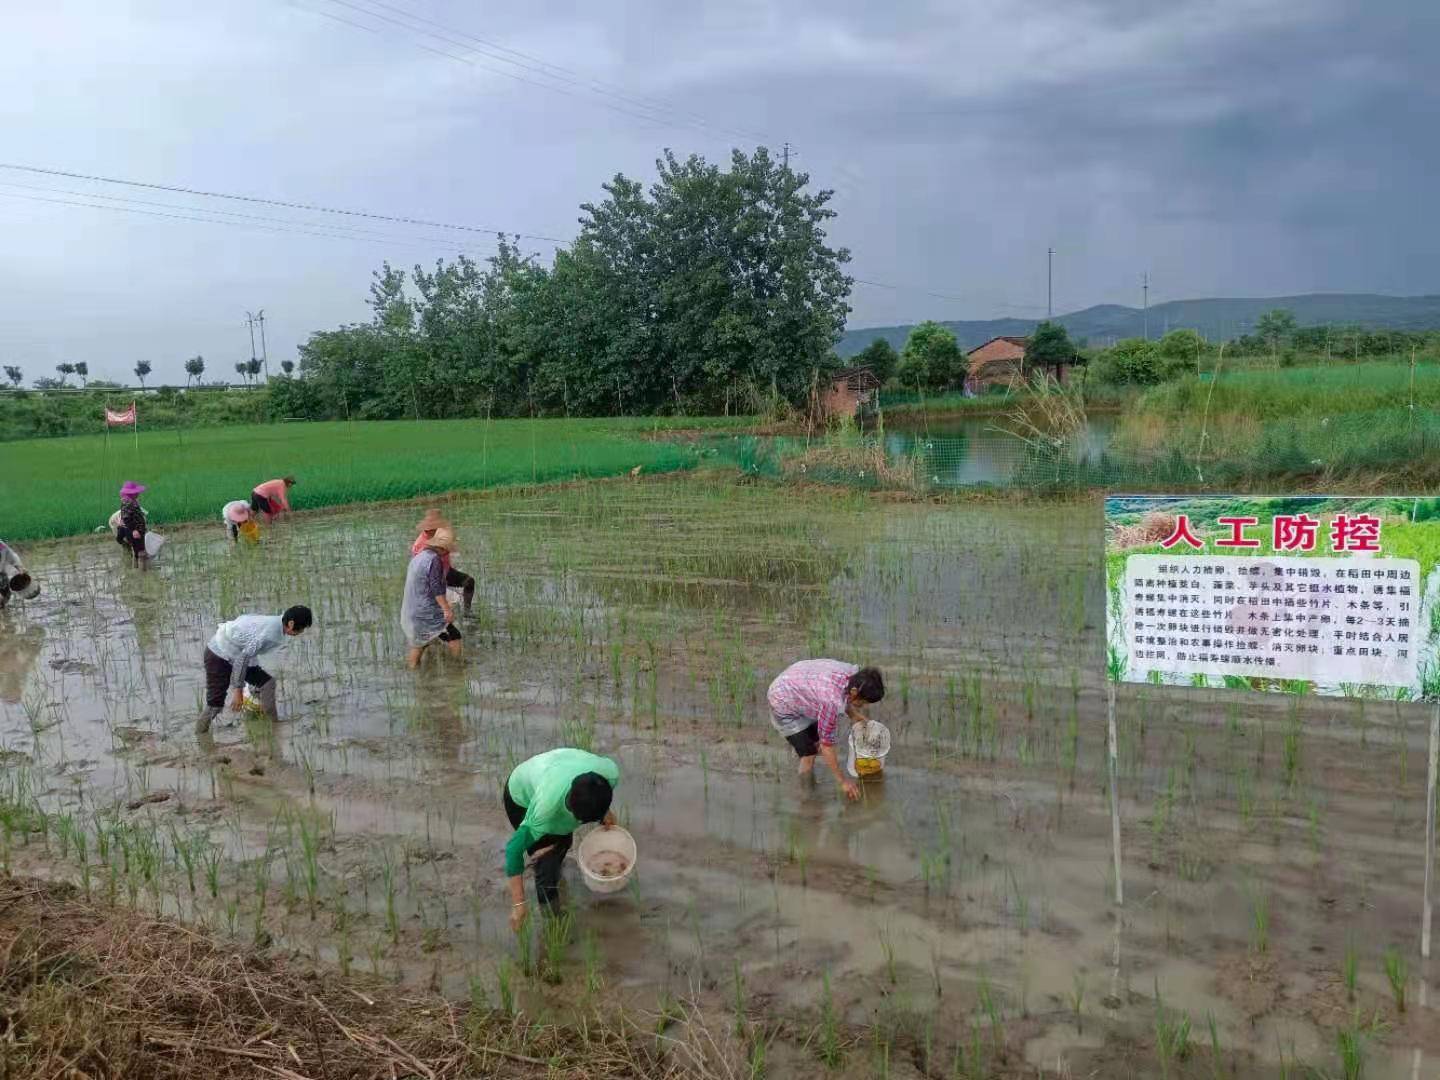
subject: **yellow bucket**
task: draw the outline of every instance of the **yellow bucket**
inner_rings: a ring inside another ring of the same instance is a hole
[[[855,770],[861,777],[880,775],[883,771],[883,760],[874,758],[856,757],[855,762]]]

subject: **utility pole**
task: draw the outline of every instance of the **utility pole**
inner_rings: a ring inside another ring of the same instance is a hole
[[[789,168],[789,162],[792,151],[792,147],[788,140],[783,143],[782,150],[782,156],[783,166],[788,172]]]
[[[260,328],[261,348],[262,361],[264,369],[265,378],[267,382],[269,378],[268,363],[268,349],[266,345],[265,326],[265,318],[263,309],[261,309],[256,316]]]
[[[1143,326],[1143,334],[1144,340],[1148,341],[1148,271],[1143,275],[1142,294]]]
[[[1047,253],[1047,320],[1053,317],[1053,258],[1055,251],[1053,247],[1049,247]]]
[[[256,316],[247,310],[246,314],[247,326],[249,330],[251,353],[251,359],[253,362],[256,358],[255,337],[255,332]]]

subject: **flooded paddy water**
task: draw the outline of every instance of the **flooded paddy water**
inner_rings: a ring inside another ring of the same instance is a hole
[[[480,582],[461,664],[430,655],[419,673],[407,671],[397,614],[415,507],[304,515],[275,529],[259,550],[231,549],[220,528],[178,529],[153,573],[122,573],[116,544],[90,536],[27,551],[43,597],[0,616],[0,811],[6,867],[70,879],[104,901],[172,913],[243,945],[257,943],[539,1016],[574,1012],[597,1000],[621,1004],[648,1030],[662,1029],[682,1000],[731,1019],[754,1075],[931,1076],[1346,1076],[1358,1053],[1366,1077],[1440,1076],[1440,1019],[1416,949],[1423,856],[1426,715],[1413,705],[1142,686],[1121,687],[1118,708],[1126,905],[1114,908],[1106,777],[1102,542],[1099,504],[930,504],[697,476],[502,493],[447,504],[461,543],[454,562]],[[618,817],[639,843],[634,879],[623,893],[592,897],[569,866],[570,925],[515,940],[500,872],[508,827],[498,795],[514,763],[558,744],[586,747],[619,760]],[[847,805],[828,775],[802,785],[790,749],[771,731],[763,694],[774,673],[806,656],[833,656],[882,667],[889,693],[872,712],[894,735],[883,776]],[[316,627],[276,655],[282,723],[216,727],[213,744],[196,744],[203,647],[220,619],[300,602],[315,608]]]

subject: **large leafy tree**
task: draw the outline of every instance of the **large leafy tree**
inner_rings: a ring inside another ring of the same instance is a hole
[[[23,372],[20,367],[12,365],[5,365],[4,370],[6,376],[15,387],[19,387],[23,379]]]
[[[913,387],[933,392],[942,392],[963,384],[967,368],[966,357],[959,347],[953,332],[937,322],[927,321],[917,325],[911,330],[901,354],[898,375],[899,382],[905,387]]]
[[[1064,326],[1057,322],[1041,320],[1026,343],[1026,360],[1031,363],[1047,366],[1055,366],[1074,363],[1077,351]]]
[[[622,174],[604,186],[605,198],[582,206],[581,231],[574,244],[557,252],[552,266],[541,266],[502,237],[499,253],[482,265],[466,258],[406,273],[385,265],[371,286],[372,322],[315,334],[301,349],[299,368],[309,409],[337,413],[336,404],[363,415],[498,415],[716,410],[773,390],[797,403],[803,401],[816,372],[836,366],[831,350],[848,314],[848,253],[825,242],[831,192],[810,190],[807,176],[780,167],[763,148],[750,155],[735,152],[727,170],[694,156],[683,161],[669,154],[657,163],[658,178],[649,188]]]
[[[152,366],[150,362],[145,360],[139,360],[135,366],[134,372],[141,384],[143,389],[146,377],[152,372]]]
[[[185,361],[184,368],[187,374],[187,385],[191,380],[198,381],[203,375],[205,368],[205,362],[202,356],[198,355]]]
[[[899,367],[900,356],[886,338],[875,338],[855,358],[855,364],[869,369],[882,384],[887,383],[895,374]]]

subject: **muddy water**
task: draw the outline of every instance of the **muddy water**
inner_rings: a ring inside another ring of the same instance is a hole
[[[499,874],[507,831],[498,790],[515,761],[558,743],[588,745],[621,761],[618,811],[640,846],[632,887],[596,898],[567,870],[576,923],[559,986],[515,978],[526,1008],[558,1008],[587,983],[653,1013],[669,995],[733,1009],[737,986],[751,1016],[789,1021],[772,1052],[772,1076],[815,1071],[812,1039],[828,974],[837,1014],[870,1037],[847,1052],[855,1076],[888,1066],[945,1076],[975,1045],[994,1074],[1160,1075],[1155,1016],[1191,1018],[1194,1048],[1173,1074],[1211,1075],[1211,1017],[1227,1075],[1268,1076],[1297,1061],[1337,1074],[1336,1031],[1364,1024],[1368,1076],[1437,1076],[1440,1029],[1417,951],[1425,776],[1421,716],[1403,707],[1140,687],[1119,694],[1126,907],[1113,908],[1104,765],[1099,510],[1083,504],[1046,508],[894,505],[692,479],[497,496],[451,505],[463,547],[455,562],[481,580],[462,665],[431,658],[418,674],[404,669],[397,607],[415,509],[303,517],[274,532],[259,551],[233,550],[211,530],[179,531],[153,574],[119,574],[116,546],[90,538],[29,553],[45,595],[0,618],[0,721],[9,797],[87,823],[90,888],[193,918],[245,942],[259,938],[334,963],[496,998],[506,966],[518,962]],[[837,655],[882,665],[890,692],[876,712],[895,735],[884,778],[846,806],[827,777],[806,785],[767,723],[763,690],[776,670],[804,655]],[[308,601],[318,626],[277,656],[283,723],[222,728],[202,747],[190,732],[201,690],[200,654],[218,618]],[[74,850],[34,835],[7,840],[10,862],[83,880]],[[1408,959],[1406,1012],[1397,1010],[1381,961],[1390,946]],[[217,854],[213,892],[202,867],[193,895],[176,845]],[[96,830],[161,852],[156,872],[112,840],[104,870]],[[1354,1001],[1341,976],[1348,941],[1359,959]]]

